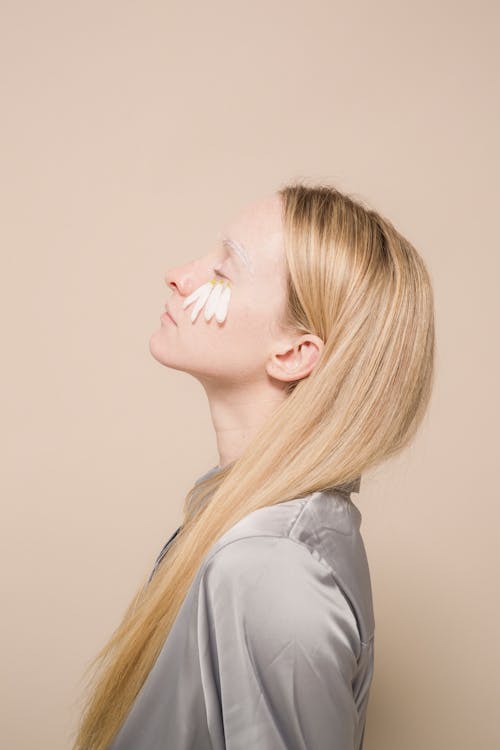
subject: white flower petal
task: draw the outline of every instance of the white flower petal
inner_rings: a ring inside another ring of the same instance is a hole
[[[227,316],[228,307],[231,295],[231,289],[229,285],[226,285],[218,300],[215,316],[217,321],[220,323],[224,322]]]
[[[204,313],[205,320],[210,321],[215,311],[219,297],[223,290],[223,283],[218,282],[214,287],[206,303]]]
[[[182,306],[184,310],[186,308],[207,290],[209,293],[210,289],[205,289],[210,286],[212,282],[208,282],[198,287],[198,288],[190,295],[184,300]]]
[[[195,322],[199,312],[204,305],[210,294],[213,288],[213,282],[209,282],[205,287],[202,292],[199,296],[197,301],[192,311],[191,316],[191,321]]]

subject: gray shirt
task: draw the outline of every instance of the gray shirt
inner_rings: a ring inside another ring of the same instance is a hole
[[[374,658],[374,619],[369,568],[360,529],[361,514],[350,498],[351,491],[359,491],[360,477],[342,488],[330,488],[251,512],[220,537],[204,558],[159,655],[109,750],[362,750]],[[179,530],[179,526],[159,554],[152,575]],[[219,469],[217,465],[197,479],[197,483]]]

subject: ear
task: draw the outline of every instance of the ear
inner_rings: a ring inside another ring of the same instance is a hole
[[[280,351],[274,351],[270,357],[266,364],[266,371],[273,378],[282,381],[294,381],[307,377],[313,369],[322,351],[324,344],[321,338],[313,334],[306,334],[296,339],[289,342],[282,346]]]

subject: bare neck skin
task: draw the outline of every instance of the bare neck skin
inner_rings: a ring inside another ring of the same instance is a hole
[[[215,433],[220,467],[223,468],[243,454],[248,444],[284,399],[285,395],[281,384],[269,382],[265,385],[261,383],[246,384],[240,388],[224,389],[206,387],[211,417]]]

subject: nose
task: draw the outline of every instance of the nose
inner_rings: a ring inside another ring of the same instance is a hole
[[[201,266],[192,263],[191,264],[171,269],[166,273],[164,279],[167,286],[182,297],[187,297],[198,286],[202,283],[201,277],[202,275]]]
[[[167,286],[171,289],[175,291],[178,291],[178,288],[176,282],[173,280],[169,280],[168,275],[166,275],[165,278],[165,282]]]
[[[167,286],[174,291],[177,291],[181,295],[186,294],[186,286],[187,276],[186,272],[179,268],[169,270],[165,275],[164,279]]]

